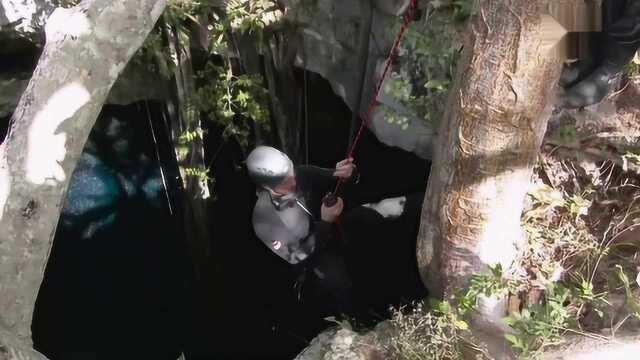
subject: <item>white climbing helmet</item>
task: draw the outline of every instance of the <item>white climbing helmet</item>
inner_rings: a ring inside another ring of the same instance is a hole
[[[283,182],[290,173],[293,168],[293,163],[287,155],[280,151],[272,147],[264,146],[257,146],[248,156],[246,162],[248,173],[252,180],[258,185],[265,187],[273,188]]]

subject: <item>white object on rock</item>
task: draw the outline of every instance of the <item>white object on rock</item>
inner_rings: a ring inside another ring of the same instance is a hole
[[[385,199],[377,203],[371,203],[365,204],[362,206],[372,209],[377,212],[385,218],[397,218],[403,214],[406,201],[406,197],[404,196],[398,197]]]

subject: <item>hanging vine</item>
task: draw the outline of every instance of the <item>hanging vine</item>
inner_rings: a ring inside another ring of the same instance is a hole
[[[204,30],[207,40],[203,45],[207,55],[204,64],[194,73],[195,87],[193,92],[181,99],[181,106],[202,115],[222,128],[223,138],[232,137],[244,148],[249,146],[251,130],[258,127],[263,131],[269,131],[268,96],[260,74],[243,74],[233,64],[239,55],[238,49],[233,46],[235,35],[248,34],[257,38],[255,42],[257,49],[261,46],[264,29],[277,23],[279,16],[279,10],[276,3],[270,0],[249,1],[245,0],[231,0],[222,5],[215,6],[205,1],[183,0],[169,0],[163,18],[163,23],[172,25],[172,30],[178,38],[186,39],[193,45],[194,28]],[[171,79],[176,70],[177,54],[171,51],[163,24],[158,24],[131,61],[144,66],[167,79]],[[204,131],[198,126],[183,128],[176,136],[177,157],[183,155],[191,143],[203,140]],[[188,177],[211,180],[206,177],[207,169],[190,167],[185,173]]]

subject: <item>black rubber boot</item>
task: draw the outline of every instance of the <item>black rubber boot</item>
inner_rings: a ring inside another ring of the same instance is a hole
[[[635,1],[627,7],[624,15],[618,20],[606,28],[600,44],[604,48],[603,61],[583,80],[579,79],[588,67],[590,60],[586,59],[566,68],[561,76],[560,85],[566,88],[566,93],[561,97],[559,105],[564,108],[579,108],[595,104],[601,101],[611,90],[612,85],[621,74],[624,68],[632,59],[640,44],[640,2]]]

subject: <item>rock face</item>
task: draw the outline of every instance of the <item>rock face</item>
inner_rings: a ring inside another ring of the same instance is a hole
[[[333,329],[327,330],[316,337],[307,348],[298,355],[294,360],[382,360],[386,358],[381,346],[377,341],[379,331],[386,326],[386,323],[382,323],[374,330],[365,334],[360,334],[347,328]]]
[[[357,107],[360,85],[359,76],[361,69],[360,38],[361,28],[366,20],[362,14],[367,12],[362,6],[370,3],[356,0],[345,1],[327,0],[285,0],[287,19],[297,25],[302,42],[296,57],[296,65],[320,74],[330,82],[335,93],[339,95],[352,110]],[[420,78],[415,72],[418,59],[433,58],[436,66],[428,71],[440,80],[448,70],[448,65],[439,63],[441,56],[414,55],[416,39],[415,34],[425,34],[425,21],[411,24],[400,49],[398,58],[390,70],[378,100],[379,104],[371,115],[368,127],[383,143],[410,151],[425,159],[431,158],[431,144],[435,134],[435,122],[441,109],[429,109],[433,114],[427,114],[424,109],[416,108],[414,100],[410,102],[408,97],[424,92],[424,84],[433,79]],[[56,7],[71,2],[59,0],[0,0],[0,43],[8,45],[0,48],[0,55],[16,55],[16,49],[34,50],[32,46],[42,44],[42,29],[47,18]],[[361,115],[366,112],[375,87],[383,70],[389,51],[400,28],[403,13],[408,9],[409,0],[371,1],[371,27],[361,103],[358,110]],[[161,99],[167,95],[166,86],[161,80],[147,74],[136,74],[132,71],[126,71],[116,85],[107,103],[120,104],[132,103],[142,98]],[[7,116],[13,110],[28,77],[18,77],[14,74],[5,74],[0,86],[3,96],[0,100],[0,117]],[[429,28],[439,33],[448,25],[430,19]],[[443,98],[432,95],[431,105],[443,103]],[[454,44],[456,39],[443,37],[443,44]],[[404,88],[409,90],[398,94],[397,88]]]
[[[425,33],[429,27],[441,34],[444,27],[453,30],[452,24],[432,19],[428,23],[422,19],[411,24],[401,45],[398,58],[392,67],[378,99],[379,103],[371,117],[369,127],[383,143],[404,149],[426,159],[431,158],[431,145],[435,132],[435,125],[439,117],[438,108],[431,116],[408,101],[410,97],[415,97],[424,92],[424,85],[430,81],[444,79],[450,65],[436,59],[442,55],[414,54],[416,42],[421,40],[416,35]],[[287,18],[299,26],[303,43],[296,59],[296,65],[320,74],[330,82],[335,93],[342,97],[352,111],[358,106],[357,96],[360,84],[358,80],[360,58],[359,49],[360,27],[365,23],[362,14],[366,12],[361,1],[310,0],[288,0]],[[363,98],[358,110],[361,115],[366,112],[373,95],[374,89],[384,69],[385,62],[400,27],[403,18],[394,15],[402,13],[407,9],[409,1],[375,1],[372,11],[371,28],[363,89]],[[420,77],[415,71],[417,61],[424,61],[425,57],[433,58],[434,65],[427,69],[433,76],[429,78]],[[441,36],[445,50],[455,46],[458,39],[454,37]],[[395,93],[389,90],[401,80],[407,92]],[[448,31],[450,35],[456,31]],[[414,36],[409,35],[413,30]]]
[[[106,104],[119,105],[129,105],[144,100],[164,100],[169,98],[170,94],[170,85],[169,80],[156,73],[155,73],[144,67],[134,63],[130,62],[116,82],[111,90],[107,99]]]
[[[114,85],[105,104],[122,105],[128,105],[143,100],[161,100],[166,99],[170,96],[169,81],[156,74],[140,66],[130,63]],[[9,116],[15,108],[22,93],[28,84],[31,73],[4,73],[0,72],[0,118]]]
[[[55,8],[72,3],[72,0],[0,0],[0,118],[7,117],[13,112],[22,93],[26,87],[31,76],[35,63],[41,51],[41,47],[44,40],[44,24]],[[167,80],[143,67],[132,62],[126,68],[110,92],[107,104],[126,105],[145,99],[154,100],[166,99],[169,95],[169,88]]]
[[[0,45],[0,56],[27,51],[35,45],[39,47],[44,43],[44,27],[46,20],[57,6],[64,1],[50,0],[0,0]]]
[[[15,108],[19,99],[19,95],[23,92],[27,85],[30,74],[21,74],[14,78],[4,78],[0,74],[0,118],[9,116]]]
[[[42,39],[44,24],[47,18],[56,7],[53,0],[0,0],[0,118],[10,115],[17,104],[20,95],[26,87],[33,68],[25,68],[26,58],[32,58],[33,53],[38,52]]]
[[[0,0],[0,33],[10,32],[12,31],[24,34],[31,34],[41,32],[48,17],[59,4],[64,1],[46,0]]]

